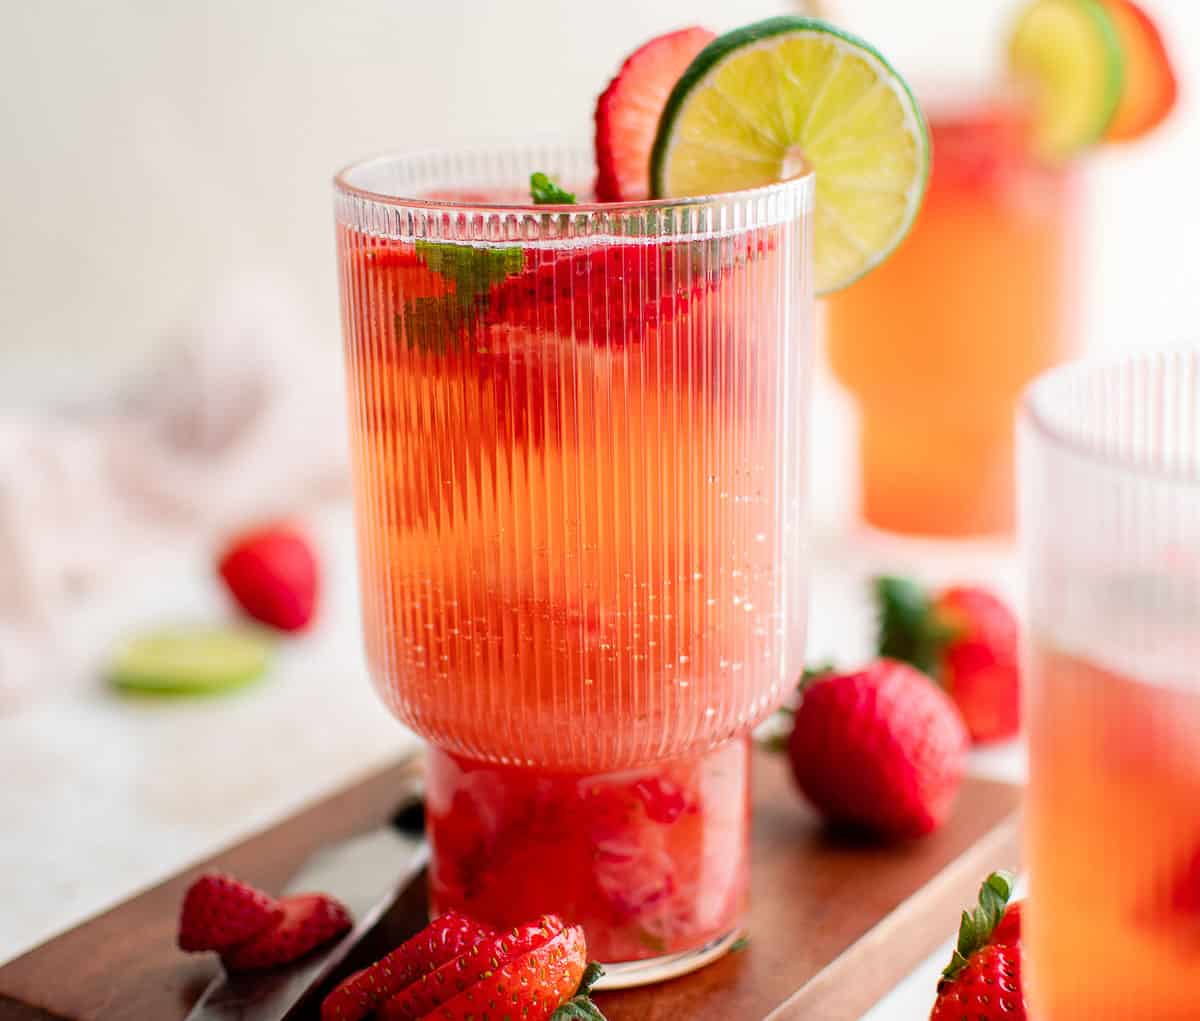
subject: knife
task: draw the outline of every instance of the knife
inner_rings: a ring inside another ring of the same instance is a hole
[[[415,782],[392,822],[319,850],[302,865],[283,889],[285,893],[326,891],[346,905],[356,923],[344,937],[288,966],[259,973],[221,973],[211,981],[185,1021],[283,1021],[314,987],[324,981],[368,932],[427,863],[430,850],[419,825],[420,791]]]

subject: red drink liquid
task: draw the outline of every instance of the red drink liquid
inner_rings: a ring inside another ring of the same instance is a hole
[[[800,479],[807,357],[796,335],[807,308],[802,269],[802,218],[735,231],[498,242],[459,241],[454,232],[473,214],[427,213],[442,241],[392,238],[342,222],[339,237],[367,650],[376,685],[394,713],[431,741],[428,812],[433,847],[432,894],[435,910],[458,908],[495,925],[510,925],[551,910],[584,925],[593,958],[623,963],[696,950],[736,931],[746,897],[748,816],[747,731],[781,701],[802,668],[806,590]]]

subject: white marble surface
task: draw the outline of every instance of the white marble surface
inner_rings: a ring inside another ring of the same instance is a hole
[[[316,531],[331,569],[321,625],[311,636],[284,644],[275,671],[264,683],[233,696],[206,701],[140,700],[115,697],[95,679],[0,723],[0,905],[0,961],[15,956],[52,935],[392,759],[415,740],[382,710],[367,680],[360,646],[349,512],[343,508],[320,516]],[[848,663],[865,654],[870,638],[870,619],[862,580],[880,565],[903,571],[921,563],[927,578],[985,577],[1010,590],[1013,566],[1005,552],[976,547],[951,551],[859,535],[853,542],[829,537],[818,544],[810,645],[814,660],[832,656]],[[69,623],[77,642],[97,665],[113,637],[166,619],[210,618],[228,612],[205,549],[194,548],[160,560],[155,575],[130,583]],[[942,952],[867,1016],[871,1021],[924,1016]],[[1021,770],[1018,751],[1008,748],[975,756],[974,769],[986,775],[1013,777]],[[948,938],[956,919],[947,918]]]

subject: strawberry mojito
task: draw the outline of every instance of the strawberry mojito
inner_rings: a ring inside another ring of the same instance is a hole
[[[749,731],[784,699],[803,669],[807,590],[804,478],[813,291],[860,274],[884,256],[916,214],[928,160],[922,123],[908,91],[873,50],[819,23],[784,17],[717,38],[698,28],[653,40],[627,60],[597,107],[596,150],[495,148],[374,160],[339,176],[336,207],[365,634],[371,673],[388,708],[430,742],[427,794],[433,911],[458,910],[497,928],[550,912],[584,926],[590,955],[610,965],[610,985],[649,981],[694,968],[727,948],[740,931],[748,887]],[[721,103],[738,92],[765,125],[753,139]],[[838,101],[810,110],[812,80],[832,81]],[[830,166],[825,220],[819,206],[821,165]],[[836,233],[852,227],[866,242],[849,250]],[[887,164],[877,181],[870,159]]]

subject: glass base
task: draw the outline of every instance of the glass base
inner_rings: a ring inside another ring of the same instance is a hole
[[[621,984],[638,984],[690,970],[721,954],[743,922],[749,875],[749,740],[740,738],[693,758],[660,762],[604,773],[564,773],[533,767],[505,766],[464,759],[431,747],[427,775],[427,823],[431,844],[430,901],[435,914],[453,909],[501,930],[549,913],[584,928],[590,956],[632,976]]]
[[[641,960],[604,964],[605,973],[595,987],[600,990],[615,990],[657,983],[682,976],[705,966],[726,954],[743,934],[743,929],[737,928],[695,949]]]

